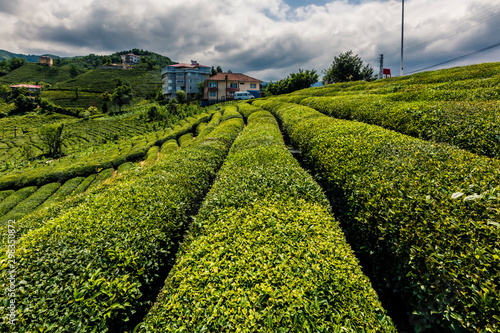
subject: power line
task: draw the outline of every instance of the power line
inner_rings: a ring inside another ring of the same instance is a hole
[[[500,15],[500,11],[492,11],[492,8],[499,8],[494,6],[495,3],[498,4],[498,0],[493,0],[474,9],[474,13],[468,17],[466,21],[456,21],[444,26],[439,29],[419,37],[405,46],[405,51],[413,50],[433,40],[448,37],[455,34],[459,31],[467,29],[471,27],[471,22],[477,22],[484,23],[497,17]]]
[[[494,44],[476,51],[454,58],[450,60],[445,61],[438,64],[426,67],[418,70],[412,71],[406,74],[410,74],[423,71],[428,69],[446,64],[463,58],[480,53],[494,48],[500,46],[500,42]]]

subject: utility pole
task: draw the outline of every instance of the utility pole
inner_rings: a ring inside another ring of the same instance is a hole
[[[404,0],[402,0],[402,20],[401,39],[401,64],[400,75],[402,76],[404,75],[403,70],[403,55],[404,37]]]
[[[377,78],[382,79],[383,77],[383,56],[384,58],[383,54],[380,54],[379,60],[380,62],[379,77]]]

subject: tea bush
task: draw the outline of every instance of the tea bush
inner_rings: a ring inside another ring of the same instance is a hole
[[[25,187],[31,185],[36,185],[40,186],[50,182],[63,182],[69,179],[80,176],[86,176],[96,173],[98,169],[116,168],[120,165],[128,161],[134,162],[145,158],[148,151],[153,145],[160,146],[166,141],[177,138],[185,134],[193,131],[199,123],[207,121],[211,117],[211,113],[205,113],[193,118],[189,117],[190,122],[184,121],[175,131],[167,130],[125,140],[119,140],[117,144],[110,144],[102,150],[95,150],[91,148],[84,152],[61,158],[50,163],[45,166],[34,165],[33,167],[27,167],[18,171],[14,171],[0,177],[0,189],[7,189],[11,188],[15,189]]]
[[[173,139],[171,139],[162,144],[160,152],[162,156],[163,155],[164,155],[175,152],[176,151],[179,149],[178,145],[177,140]]]
[[[498,111],[500,105],[499,101],[485,102],[392,102],[373,95],[360,95],[353,97],[312,97],[301,100],[300,104],[311,107],[323,113],[336,118],[355,120],[377,125],[426,140],[448,143],[478,154],[494,157],[500,156],[500,115]]]
[[[156,303],[139,329],[144,332],[199,331],[222,332],[305,332],[310,331],[395,332],[394,326],[383,310],[375,292],[361,270],[337,223],[332,216],[326,199],[320,188],[302,168],[286,149],[275,119],[268,113],[255,108],[250,115],[251,106],[244,106],[245,114],[249,114],[247,126],[234,143],[227,158],[203,204],[174,266]]]
[[[78,186],[85,178],[83,177],[77,177],[66,181],[63,185],[59,185],[56,192],[49,197],[42,203],[36,208],[40,209],[44,207],[61,201],[65,199],[73,193],[73,192]]]
[[[192,133],[188,133],[186,134],[185,134],[178,139],[179,145],[182,149],[183,148],[193,143],[193,135]]]
[[[87,198],[74,207],[67,210],[41,227],[23,235],[18,241],[16,251],[16,269],[18,276],[23,276],[23,287],[18,289],[16,299],[17,321],[15,326],[5,328],[19,332],[48,331],[114,332],[128,330],[127,323],[133,315],[151,301],[152,291],[162,269],[173,252],[181,232],[187,221],[186,213],[190,211],[207,188],[243,124],[242,119],[232,119],[222,123],[204,140],[171,154],[151,167],[140,169],[136,172],[119,175],[110,180],[105,191],[92,191]],[[0,278],[2,290],[6,289],[8,259],[2,250]],[[3,319],[7,314],[7,295],[3,291],[0,306],[0,313]]]
[[[0,203],[0,216],[2,216],[6,214],[7,213],[18,204],[24,200],[37,190],[37,186],[32,186],[28,187],[22,188],[21,189],[12,193],[3,200]]]
[[[9,220],[18,220],[27,215],[33,211],[45,201],[55,192],[60,188],[60,183],[49,183],[39,188],[28,197],[19,203],[8,212],[8,213],[1,217],[0,226],[5,227]]]
[[[275,102],[257,101],[253,104],[272,110],[277,115],[293,141],[301,150],[314,173],[321,179],[353,245],[370,266],[366,268],[374,273],[382,289],[402,294],[408,305],[410,320],[418,330],[431,329],[442,331],[468,331],[497,332],[500,328],[499,323],[500,293],[497,287],[500,282],[500,230],[498,221],[500,190],[500,162],[445,145],[426,142],[367,124],[329,118],[307,107]]]

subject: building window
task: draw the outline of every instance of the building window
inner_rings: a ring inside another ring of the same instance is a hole
[[[230,86],[230,88],[237,88],[238,87],[237,83],[231,83]]]
[[[256,88],[256,84],[250,84],[250,88],[256,89],[254,88]]]
[[[214,88],[212,87],[217,87],[217,82],[209,82],[209,87]]]
[[[168,86],[168,90],[172,90],[174,88],[172,86]]]
[[[171,84],[173,82],[172,79],[168,79],[168,83]]]
[[[216,92],[215,91],[211,91],[209,92],[210,96],[211,97],[216,97]]]

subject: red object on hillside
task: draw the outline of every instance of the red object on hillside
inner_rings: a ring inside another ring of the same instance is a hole
[[[385,78],[390,77],[391,77],[391,70],[387,68],[384,68],[383,70],[383,74]]]

